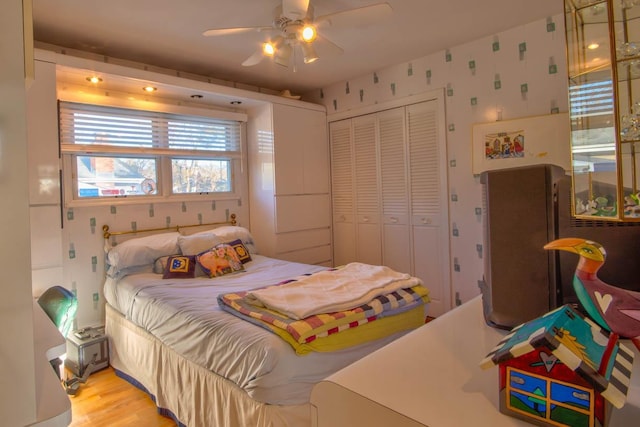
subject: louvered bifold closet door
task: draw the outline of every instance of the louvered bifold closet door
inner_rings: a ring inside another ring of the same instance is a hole
[[[356,260],[355,220],[354,181],[352,134],[351,120],[343,120],[330,123],[329,131],[331,154],[331,170],[333,217],[333,253],[334,265],[342,265]]]
[[[376,126],[376,114],[366,115],[352,119],[354,151],[356,210],[356,261],[372,264],[382,264],[380,221],[380,207],[379,198]]]
[[[380,171],[380,189],[382,208],[382,248],[383,264],[395,270],[407,273],[411,272],[411,252],[410,239],[408,182],[406,160],[407,162],[405,139],[405,111],[404,107],[377,113],[378,124]]]
[[[446,311],[449,298],[444,293],[448,286],[448,279],[445,275],[448,270],[447,257],[443,257],[443,252],[448,250],[448,243],[443,238],[443,227],[449,227],[446,215],[446,199],[442,197],[446,192],[446,177],[444,168],[446,156],[438,134],[437,102],[429,101],[407,107],[407,126],[410,176],[411,221],[412,229],[414,275],[422,279],[429,289],[433,308]]]

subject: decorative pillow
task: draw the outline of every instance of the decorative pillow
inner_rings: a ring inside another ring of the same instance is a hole
[[[167,263],[163,275],[163,279],[176,278],[195,278],[195,267],[196,265],[195,256],[176,255],[168,257]]]
[[[180,251],[183,255],[196,255],[210,249],[223,242],[219,237],[212,232],[207,232],[203,233],[195,234],[187,236],[178,236],[178,244]]]
[[[167,264],[168,259],[172,256],[163,256],[157,259],[154,264],[153,269],[153,273],[160,274],[164,274]],[[204,277],[208,276],[202,269],[195,261],[195,257],[194,255],[195,271],[195,277]],[[181,254],[177,254],[173,256],[177,256]]]
[[[107,262],[109,266],[108,273],[111,277],[120,277],[133,267],[148,266],[148,270],[152,271],[153,265],[156,259],[160,257],[179,253],[179,248],[177,242],[179,232],[170,232],[145,237],[129,239],[115,246],[108,251],[107,256]]]
[[[198,264],[209,277],[216,277],[235,272],[244,270],[244,267],[233,247],[224,243],[218,245],[210,250],[204,252],[198,255],[196,259]]]
[[[238,239],[242,240],[243,243],[250,253],[254,254],[258,254],[257,248],[256,248],[253,237],[247,228],[239,226],[222,226],[209,231],[220,237],[223,242],[232,241]]]
[[[252,260],[250,253],[244,245],[241,239],[237,239],[226,243],[231,246],[236,252],[240,261],[244,264]]]

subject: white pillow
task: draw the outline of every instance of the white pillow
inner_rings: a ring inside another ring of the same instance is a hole
[[[210,231],[216,235],[224,242],[229,242],[238,239],[242,240],[243,243],[250,254],[258,254],[257,248],[256,248],[253,237],[247,228],[239,226],[221,226]]]
[[[178,245],[182,255],[197,255],[212,248],[217,245],[223,242],[217,235],[210,231],[186,236],[178,236]]]
[[[127,270],[133,267],[148,266],[152,268],[155,260],[160,257],[179,253],[178,238],[181,235],[177,232],[171,232],[136,238],[127,240],[110,249],[107,254],[107,262],[109,266],[107,273],[112,277],[121,277]]]

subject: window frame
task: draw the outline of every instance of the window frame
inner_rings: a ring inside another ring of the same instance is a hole
[[[244,184],[242,181],[246,172],[243,165],[246,142],[246,127],[247,115],[242,113],[168,105],[155,104],[149,108],[142,109],[119,104],[113,105],[93,104],[84,102],[59,100],[59,103],[83,104],[95,108],[109,108],[126,109],[154,113],[167,114],[167,120],[171,120],[172,116],[183,116],[208,117],[220,120],[236,121],[239,125],[237,151],[229,151],[194,149],[177,149],[166,146],[146,147],[123,146],[100,144],[85,144],[65,143],[59,137],[59,146],[62,165],[61,177],[62,183],[62,194],[64,205],[69,207],[172,202],[205,201],[217,200],[216,201],[240,199]],[[78,192],[79,182],[77,178],[77,159],[83,156],[110,157],[138,157],[156,159],[157,189],[156,194],[147,195],[143,194],[90,197],[80,197]],[[172,160],[174,159],[187,158],[202,160],[222,160],[229,161],[231,191],[218,192],[174,193],[172,178]],[[161,138],[166,141],[166,135]],[[60,125],[60,115],[58,119]]]

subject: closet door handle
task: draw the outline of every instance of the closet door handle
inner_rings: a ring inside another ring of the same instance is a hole
[[[390,217],[390,222],[394,224],[398,223],[398,218],[396,217]]]

